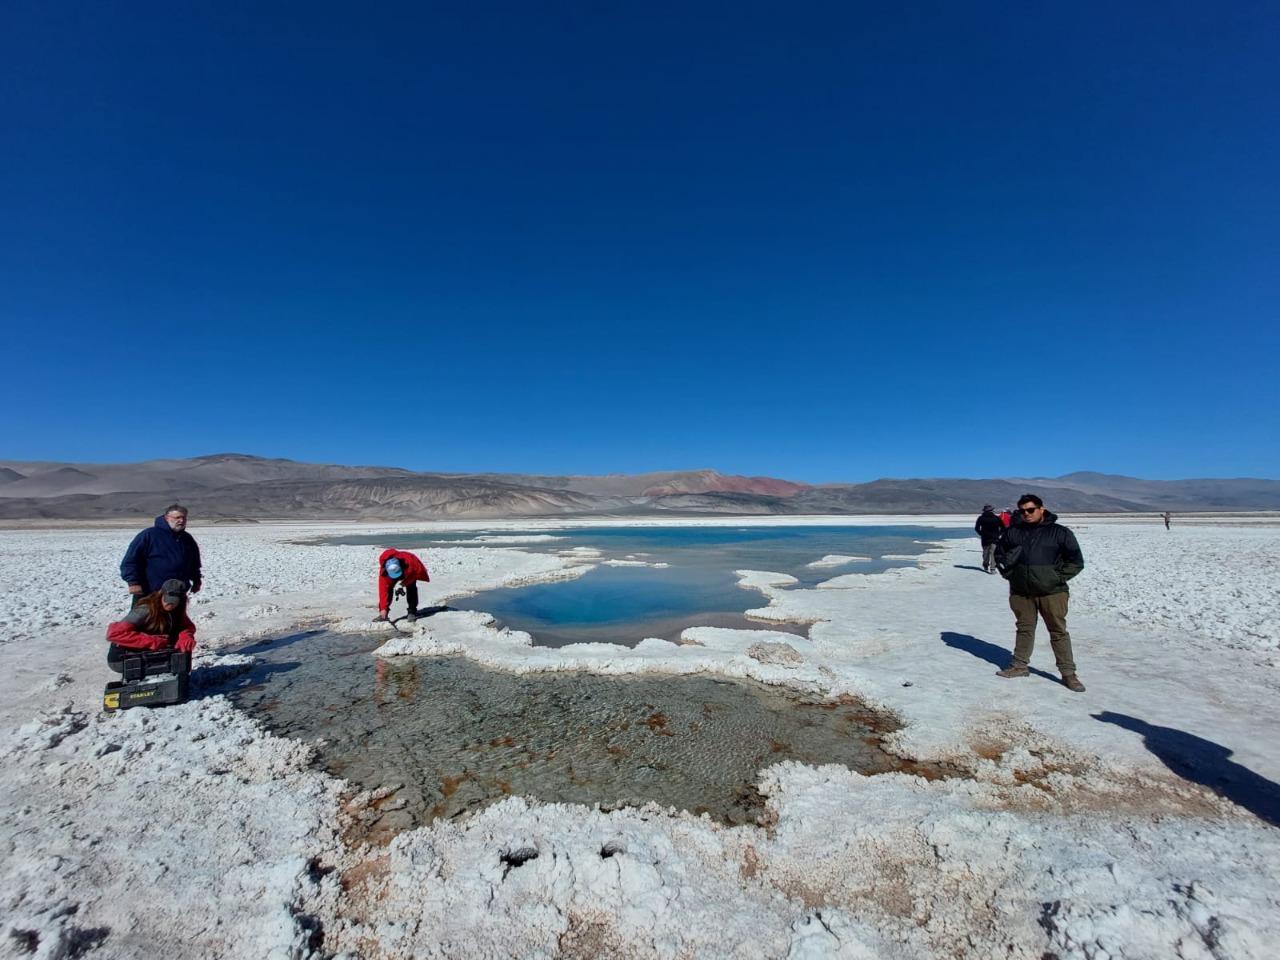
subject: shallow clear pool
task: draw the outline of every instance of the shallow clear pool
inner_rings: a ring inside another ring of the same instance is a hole
[[[762,768],[787,759],[813,764],[838,763],[869,774],[903,767],[876,744],[891,721],[856,704],[819,703],[758,684],[698,676],[655,675],[617,678],[575,673],[520,676],[484,668],[462,658],[376,658],[371,652],[382,638],[312,631],[260,643],[245,649],[263,659],[257,668],[233,681],[228,692],[238,704],[281,734],[316,743],[322,767],[367,789],[395,785],[397,809],[386,809],[374,832],[393,832],[441,817],[454,817],[512,794],[612,808],[652,802],[707,814],[725,823],[754,823],[765,809],[753,786]]]

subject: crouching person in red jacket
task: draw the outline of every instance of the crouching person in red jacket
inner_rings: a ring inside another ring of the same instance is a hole
[[[410,552],[387,549],[379,556],[378,580],[379,614],[374,618],[375,622],[388,620],[394,592],[402,586],[408,608],[407,621],[414,622],[417,618],[418,600],[417,581],[429,582],[429,575],[426,567],[418,557]]]
[[[139,599],[136,606],[120,621],[110,624],[107,631],[108,648],[107,661],[110,668],[119,673],[124,673],[124,661],[130,657],[149,652],[175,651],[189,655],[196,646],[194,625],[187,615],[187,585],[183,581],[172,579],[164,582],[160,589]]]

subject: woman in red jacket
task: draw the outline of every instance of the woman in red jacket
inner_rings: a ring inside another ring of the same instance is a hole
[[[123,661],[130,656],[143,652],[174,650],[189,654],[196,646],[194,625],[187,615],[187,586],[183,581],[172,579],[164,582],[160,589],[139,599],[136,605],[123,620],[110,624],[107,631],[109,645],[107,657],[108,665],[117,672],[123,672]]]
[[[413,623],[417,618],[418,600],[417,581],[430,582],[427,569],[421,560],[411,552],[388,549],[379,556],[378,580],[379,614],[374,618],[375,622],[388,620],[394,591],[401,585],[404,589],[408,609],[407,620]]]

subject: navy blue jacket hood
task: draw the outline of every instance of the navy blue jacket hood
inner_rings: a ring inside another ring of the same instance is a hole
[[[180,579],[190,588],[198,587],[201,582],[201,560],[198,545],[187,531],[177,532],[172,529],[163,515],[157,517],[153,526],[138,533],[128,547],[120,567],[121,577],[130,585],[139,584],[144,594],[154,592],[168,579]]]

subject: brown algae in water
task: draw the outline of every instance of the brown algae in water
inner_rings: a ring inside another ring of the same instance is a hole
[[[765,807],[754,786],[763,768],[787,760],[817,765],[836,763],[867,774],[899,770],[924,775],[942,775],[889,755],[879,743],[898,724],[854,700],[818,701],[762,684],[700,675],[602,676],[575,672],[518,675],[485,668],[463,658],[380,659],[370,654],[379,641],[362,635],[320,634],[260,651],[266,661],[239,682],[231,697],[279,734],[316,743],[320,765],[364,790],[399,785],[384,833],[456,816],[512,795],[611,808],[652,802],[708,815],[725,824],[757,823]],[[352,658],[355,648],[369,655]]]

